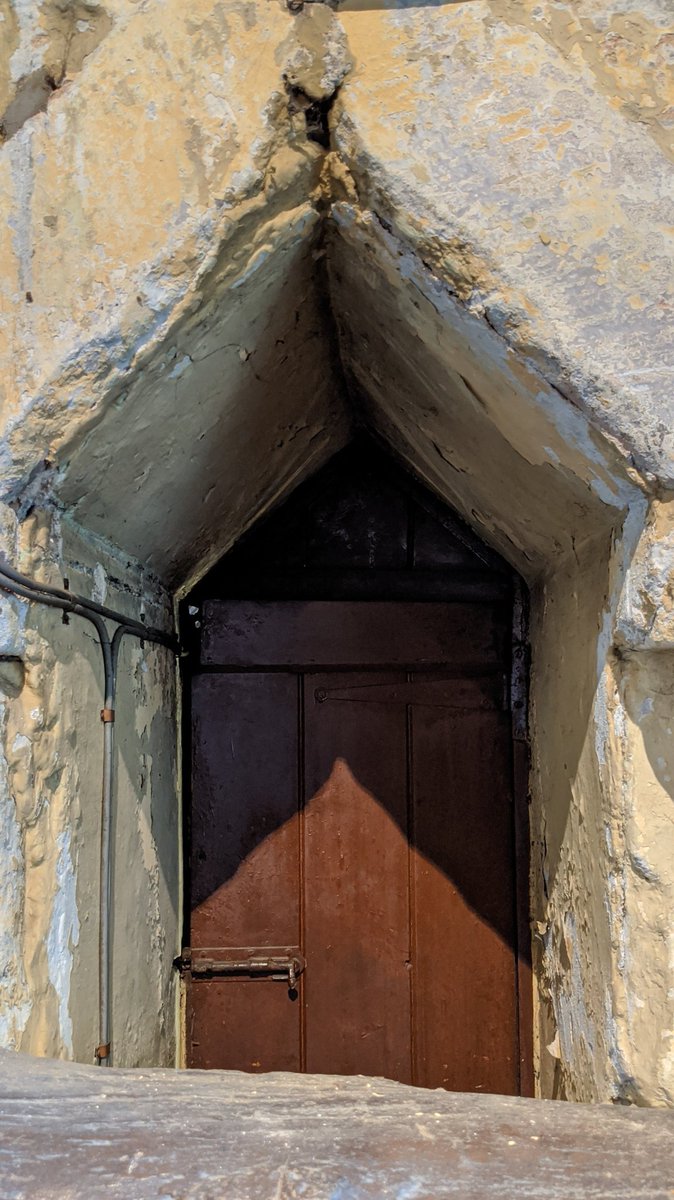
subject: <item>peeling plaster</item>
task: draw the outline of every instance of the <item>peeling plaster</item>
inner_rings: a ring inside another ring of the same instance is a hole
[[[73,1035],[69,1004],[73,962],[72,947],[78,945],[80,929],[77,909],[75,873],[70,851],[71,847],[71,834],[67,830],[55,838],[58,857],[56,868],[56,889],[52,909],[51,925],[47,937],[47,955],[50,981],[56,991],[59,1001],[59,1016],[60,1036],[68,1056],[73,1056]]]
[[[570,970],[561,987],[557,1004],[558,1026],[561,1054],[564,1060],[568,1062],[579,1056],[584,1057],[591,1063],[596,1051],[596,1032],[594,1022],[588,1015],[584,994],[584,974],[578,942],[575,916],[571,913],[566,913],[563,923],[563,933],[564,953],[570,965]]]
[[[18,1048],[31,1010],[31,998],[28,992],[22,958],[21,925],[23,909],[24,875],[24,860],[20,824],[17,818],[9,789],[6,763],[3,755],[0,759],[0,851],[2,866],[0,873],[0,960],[3,965],[0,974],[0,1039],[4,1047]],[[6,706],[2,704],[2,723],[6,726]]]

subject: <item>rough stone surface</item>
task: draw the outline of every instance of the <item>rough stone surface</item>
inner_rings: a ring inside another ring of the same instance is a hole
[[[324,100],[333,96],[353,66],[344,29],[329,7],[321,3],[300,10],[288,38],[288,57],[285,65],[284,76],[290,86],[302,90],[311,100]]]
[[[83,0],[50,0],[38,6],[31,0],[2,0],[0,7],[0,133],[3,139],[11,138],[29,118],[46,108],[55,91],[73,80],[86,60],[110,31],[114,18],[120,16],[125,6],[125,0],[113,0],[105,6]]]
[[[91,1060],[97,1042],[98,862],[102,754],[100,721],[102,660],[93,629],[77,616],[64,626],[60,613],[15,601],[0,595],[0,627],[7,630],[6,649],[22,657],[25,678],[17,694],[3,688],[4,796],[0,810],[6,859],[1,879],[0,938],[4,967],[0,981],[0,1031],[3,1044],[30,1045],[34,1052]],[[115,820],[113,977],[115,1024],[127,1064],[172,1063],[175,1051],[175,981],[172,962],[178,948],[175,911],[179,872],[175,729],[170,710],[175,694],[175,661],[167,650],[126,638],[122,644],[116,711],[117,754]],[[149,623],[165,624],[170,606],[167,595],[147,574],[83,536],[77,527],[36,510],[22,525],[11,549],[31,575],[61,586],[65,574],[72,588],[130,615],[145,611]]]
[[[536,1055],[539,1095],[674,1104],[673,753],[669,706],[674,687],[671,334],[673,23],[667,0],[586,0],[465,0],[461,3],[311,4],[295,15],[281,2],[43,4],[3,2],[2,112],[21,105],[48,71],[60,83],[32,115],[12,109],[13,132],[0,151],[0,369],[5,390],[0,413],[0,537],[5,552],[28,572],[87,591],[169,623],[171,603],[263,512],[346,440],[355,413],[522,572],[532,598],[532,931],[536,970]],[[94,1039],[100,676],[93,639],[43,612],[1,600],[2,651],[24,659],[25,683],[3,674],[1,945],[10,968],[3,977],[0,1027],[3,1044],[88,1059]],[[116,863],[114,1063],[171,1063],[175,1044],[170,962],[179,940],[178,804],[173,669],[160,653],[128,647],[123,680]],[[329,148],[308,135],[312,101],[332,134]]]
[[[666,1200],[674,1185],[674,1114],[601,1106],[591,1107],[423,1090],[379,1079],[279,1074],[256,1076],[222,1072],[117,1071],[41,1062],[0,1051],[0,1167],[4,1200],[41,1196],[45,1200],[129,1196],[142,1200],[158,1197],[246,1200],[382,1200],[440,1200],[445,1197],[478,1200],[508,1197],[571,1200]]]
[[[417,248],[420,256],[527,359],[543,366],[546,376],[634,456],[640,466],[672,484],[674,410],[671,405],[671,360],[667,348],[672,318],[672,116],[674,74],[666,69],[672,52],[671,6],[651,0],[633,14],[618,3],[569,4],[479,0],[451,5],[373,7],[347,4],[342,17],[357,66],[346,82],[338,108],[334,145],[354,176],[361,201],[388,220]]]

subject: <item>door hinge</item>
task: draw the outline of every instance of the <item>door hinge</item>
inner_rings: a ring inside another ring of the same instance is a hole
[[[408,681],[359,684],[344,687],[318,688],[314,690],[314,701],[319,704],[327,702],[358,703],[375,703],[389,705],[417,705],[453,709],[476,710],[503,709],[507,707],[505,676],[500,674],[486,677],[420,677]]]

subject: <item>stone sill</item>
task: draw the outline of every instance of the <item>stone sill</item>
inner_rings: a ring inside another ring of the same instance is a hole
[[[250,1075],[233,1072],[104,1069],[34,1058],[5,1051],[0,1053],[0,1189],[3,1200],[132,1197],[137,1200],[159,1197],[246,1200],[418,1200],[558,1197],[562,1200],[610,1198],[664,1200],[674,1188],[674,1112],[421,1090],[380,1079],[290,1074]]]

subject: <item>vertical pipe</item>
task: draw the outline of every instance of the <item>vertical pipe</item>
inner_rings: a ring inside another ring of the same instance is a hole
[[[96,1049],[96,1057],[99,1065],[109,1066],[111,1061],[110,1024],[111,930],[111,851],[112,765],[113,761],[114,723],[104,719],[104,748],[100,855],[99,952],[99,1043]]]
[[[111,834],[114,734],[114,710],[116,663],[113,649],[118,630],[111,644],[107,628],[102,619],[97,617],[95,624],[99,637],[104,663],[104,707],[100,713],[103,724],[103,758],[101,820],[99,894],[99,1040],[95,1053],[98,1064],[108,1066],[111,1060],[110,1003],[111,951]]]
[[[177,653],[178,645],[174,638],[103,606],[64,590],[41,584],[15,571],[0,557],[0,589],[38,603],[83,617],[96,627],[102,652],[104,671],[104,708],[100,711],[104,728],[101,818],[99,901],[99,1041],[95,1053],[97,1064],[109,1066],[111,1059],[111,958],[112,860],[111,838],[114,771],[114,713],[118,656],[122,638],[127,633],[140,638],[142,646],[144,638],[165,645]],[[111,640],[104,619],[120,622]]]
[[[116,629],[111,642],[103,622],[99,633],[104,660],[105,680],[105,699],[101,717],[104,729],[100,864],[99,980],[99,1044],[96,1051],[96,1057],[99,1065],[111,1066],[111,1017],[112,901],[112,853],[111,840],[114,778],[114,732],[117,671],[119,652],[122,639],[126,633],[136,631],[123,625]]]

